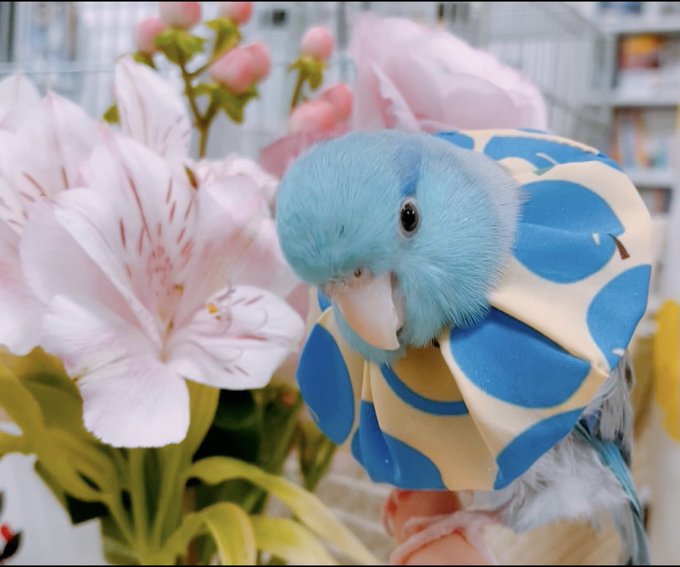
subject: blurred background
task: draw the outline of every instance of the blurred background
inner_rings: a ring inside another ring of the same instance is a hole
[[[680,97],[680,2],[256,2],[252,19],[242,28],[246,40],[264,40],[270,47],[274,64],[270,75],[260,88],[260,98],[247,107],[244,124],[237,125],[221,117],[211,137],[207,155],[216,157],[235,151],[255,159],[260,149],[286,133],[289,99],[295,77],[286,68],[296,57],[300,38],[309,25],[322,24],[331,28],[338,45],[329,63],[328,81],[352,82],[354,70],[347,52],[353,17],[360,11],[404,17],[448,30],[477,47],[488,49],[505,63],[520,70],[541,89],[548,106],[548,124],[550,131],[602,149],[617,160],[635,183],[655,220],[657,264],[649,312],[638,333],[641,341],[654,333],[654,314],[659,305],[664,258],[680,255],[680,244],[667,237],[673,190],[679,185],[677,132]],[[20,71],[31,78],[43,92],[51,89],[81,104],[92,116],[101,116],[112,103],[113,66],[120,57],[134,50],[132,28],[143,18],[157,13],[157,2],[0,2],[0,78]],[[0,461],[0,489],[6,493],[3,517],[25,530],[28,542],[32,532],[40,537],[41,545],[27,545],[10,561],[15,564],[44,563],[47,552],[53,564],[102,563],[97,528],[86,524],[73,531],[43,485],[31,476],[31,463],[15,456]],[[654,562],[674,564],[680,561],[680,542],[676,528],[680,521],[680,449],[662,429],[648,390],[639,390],[637,402],[647,417],[640,424],[635,466],[641,494],[647,505]],[[343,459],[321,488],[321,496],[384,557],[389,548],[377,515],[386,490],[367,482]],[[215,3],[202,2],[205,20],[216,10]],[[170,67],[162,70],[181,87]],[[640,375],[644,384],[644,363]]]

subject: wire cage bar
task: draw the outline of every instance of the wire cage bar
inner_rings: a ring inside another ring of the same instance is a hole
[[[408,17],[430,25],[444,27],[475,45],[490,50],[506,63],[519,69],[539,86],[548,102],[550,131],[606,148],[609,116],[593,104],[592,93],[599,78],[604,46],[603,35],[593,24],[567,3],[541,2],[524,3],[504,2],[404,2],[390,3],[368,2],[257,2],[252,20],[243,29],[246,39],[264,39],[271,48],[273,63],[271,76],[261,86],[261,98],[248,107],[244,125],[234,125],[224,119],[217,125],[208,153],[214,156],[235,150],[255,158],[260,148],[285,132],[288,97],[294,87],[286,65],[296,57],[299,39],[308,25],[322,24],[332,28],[339,47],[329,63],[328,81],[351,81],[354,70],[346,50],[349,40],[352,19],[356,13],[368,10],[384,15]],[[133,49],[132,30],[136,22],[157,12],[157,2],[0,2],[0,77],[17,72],[26,73],[44,91],[52,89],[76,101],[94,115],[100,115],[111,104],[113,68],[116,60]],[[216,2],[203,2],[205,17],[215,16]],[[179,86],[179,81],[170,68],[162,68]]]

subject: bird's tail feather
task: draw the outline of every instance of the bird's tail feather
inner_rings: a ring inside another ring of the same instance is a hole
[[[633,480],[620,447],[616,442],[603,440],[593,436],[584,424],[578,423],[574,432],[596,450],[602,461],[614,474],[628,498],[630,517],[630,522],[623,521],[618,515],[614,515],[614,520],[622,540],[627,549],[628,555],[626,559],[626,565],[650,565],[647,537],[645,532],[642,511]]]

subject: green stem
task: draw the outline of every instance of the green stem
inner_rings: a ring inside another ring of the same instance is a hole
[[[303,406],[303,402],[302,397],[298,394],[296,399],[291,407],[289,416],[287,421],[282,429],[277,443],[276,448],[268,462],[266,468],[271,473],[279,474],[283,468],[286,459],[289,453],[291,443],[296,431],[297,421],[297,417]]]
[[[299,103],[302,96],[302,90],[305,82],[307,78],[306,74],[303,69],[300,69],[298,75],[295,86],[290,106],[291,113]]]
[[[132,449],[128,452],[129,464],[129,473],[131,504],[134,522],[136,536],[137,546],[141,553],[148,548],[148,513],[144,463],[145,456],[144,449]]]
[[[212,99],[203,119],[203,126],[199,130],[199,158],[205,157],[207,149],[207,143],[212,122],[216,115],[219,107],[214,99]]]
[[[170,532],[174,531],[174,526],[168,528],[169,519],[172,505],[181,506],[181,501],[182,476],[180,472],[183,460],[183,454],[182,447],[169,446],[165,448],[161,449],[163,457],[162,462],[163,463],[161,485],[158,500],[158,508],[154,520],[151,537],[151,541],[156,545],[161,545],[168,529]]]
[[[192,81],[192,78],[190,74],[186,69],[184,61],[182,61],[179,65],[185,89],[185,94],[188,100],[190,108],[194,121],[195,126],[199,129],[203,128],[204,119],[199,109],[194,96]]]
[[[132,549],[134,549],[134,545],[135,539],[133,530],[127,514],[117,497],[118,496],[113,496],[105,501],[113,519],[116,523],[128,546]]]
[[[337,445],[328,439],[324,439],[323,444],[319,451],[321,458],[316,461],[315,464],[305,479],[305,488],[311,492],[315,490],[320,481],[326,473],[333,459],[333,457],[337,449]]]

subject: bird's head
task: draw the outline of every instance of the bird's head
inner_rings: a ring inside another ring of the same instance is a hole
[[[283,180],[277,198],[277,226],[283,253],[296,273],[308,283],[319,287],[333,302],[340,328],[351,347],[378,364],[400,356],[407,346],[428,346],[445,327],[468,326],[483,318],[488,308],[488,295],[496,283],[513,244],[519,208],[519,191],[516,183],[498,163],[478,152],[462,149],[434,136],[390,131],[356,132],[311,148],[292,165]]]

